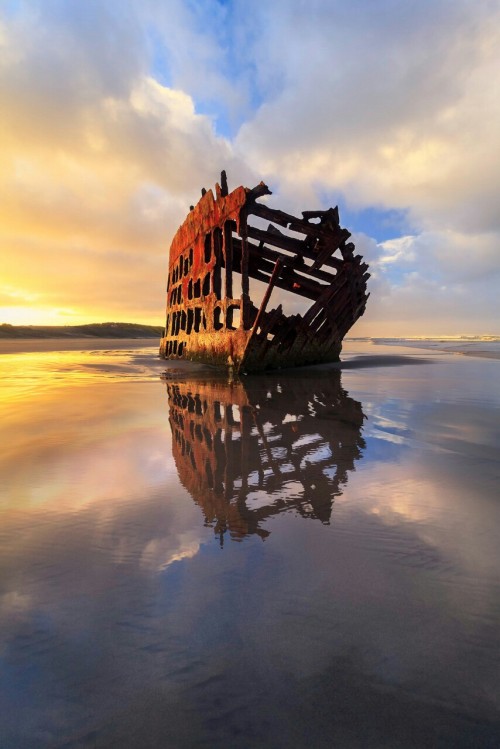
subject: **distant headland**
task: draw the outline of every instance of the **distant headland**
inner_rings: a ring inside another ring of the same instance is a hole
[[[32,326],[0,324],[0,339],[22,339],[75,338],[87,337],[92,338],[115,338],[119,339],[132,338],[160,338],[163,332],[162,326],[128,323],[107,322],[93,324],[66,326]]]

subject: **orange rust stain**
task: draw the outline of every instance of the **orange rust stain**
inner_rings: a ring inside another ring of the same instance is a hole
[[[239,213],[246,200],[246,189],[241,185],[225,197],[221,196],[215,200],[212,190],[208,190],[195,207],[188,215],[174,236],[170,250],[170,269],[174,266],[182,254],[193,247],[194,253],[194,271],[198,272],[197,260],[202,261],[205,235],[217,227],[221,228],[226,220],[233,220],[237,223],[237,227],[239,231]]]

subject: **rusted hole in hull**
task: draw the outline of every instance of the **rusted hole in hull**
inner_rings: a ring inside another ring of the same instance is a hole
[[[229,330],[235,330],[239,328],[241,323],[241,315],[240,306],[230,305],[227,310],[226,325]]]
[[[202,290],[202,295],[205,297],[209,295],[210,293],[210,273],[206,273],[203,283]]]
[[[206,265],[210,262],[212,254],[212,238],[210,233],[209,233],[205,236],[204,247],[204,258]]]
[[[215,331],[221,330],[223,327],[223,320],[222,322],[223,315],[222,311],[220,307],[215,307],[214,312],[214,323],[213,323]]]
[[[200,332],[200,331],[202,312],[200,307],[196,307],[194,310],[194,332],[196,333]]]

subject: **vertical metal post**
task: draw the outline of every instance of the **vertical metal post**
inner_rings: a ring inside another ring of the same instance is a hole
[[[248,262],[249,256],[247,236],[242,236],[241,240],[242,254],[241,261],[242,309],[243,328],[247,330],[250,328],[250,304],[249,285]]]

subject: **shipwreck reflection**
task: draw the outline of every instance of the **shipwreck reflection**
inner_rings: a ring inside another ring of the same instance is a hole
[[[271,531],[265,527],[267,518],[284,511],[294,511],[304,517],[329,523],[335,497],[339,496],[365,445],[362,435],[364,416],[361,403],[350,397],[341,385],[340,371],[331,371],[312,374],[277,374],[234,381],[220,380],[167,380],[173,455],[180,480],[204,513],[206,525],[213,527],[222,544],[226,531],[234,541],[254,533],[265,539]]]

